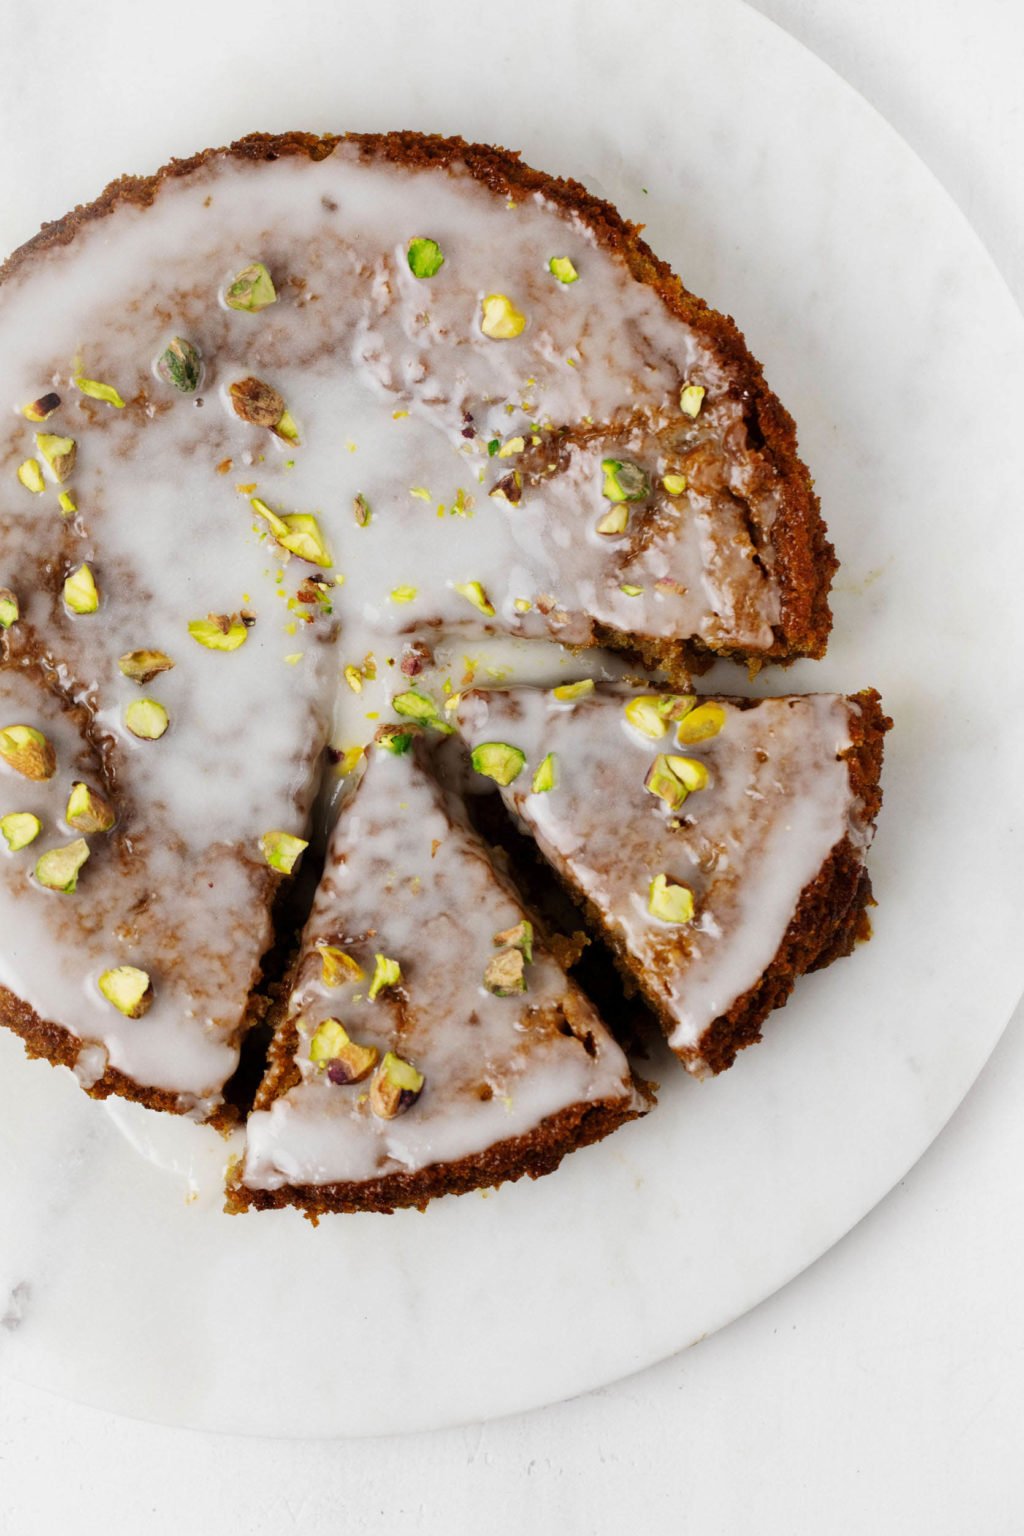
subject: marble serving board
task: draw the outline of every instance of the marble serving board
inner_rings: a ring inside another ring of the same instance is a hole
[[[879,686],[897,723],[887,752],[884,807],[872,867],[878,902],[873,943],[826,973],[806,979],[760,1045],[718,1081],[694,1083],[662,1052],[645,1066],[662,1084],[659,1109],[543,1180],[399,1214],[326,1220],[316,1231],[293,1212],[229,1218],[221,1214],[220,1176],[229,1147],[211,1131],[125,1105],[88,1102],[68,1073],[27,1061],[12,1036],[0,1039],[0,1371],[107,1408],[179,1424],[291,1436],[389,1432],[505,1413],[605,1382],[687,1345],[755,1304],[834,1243],[896,1182],[936,1135],[981,1068],[1024,985],[1024,862],[1018,801],[1024,730],[1019,573],[1024,555],[1017,456],[1024,410],[1024,321],[964,219],[893,131],[816,59],[738,2],[578,0],[484,11],[458,3],[308,6],[293,28],[256,3],[240,30],[233,10],[181,1],[155,77],[138,38],[111,34],[96,52],[89,135],[68,134],[63,112],[40,116],[33,82],[15,78],[0,104],[0,246],[7,250],[111,178],[256,128],[426,128],[515,146],[543,169],[578,177],[635,219],[693,289],[735,316],[797,423],[841,559],[829,659],[756,679],[723,665],[707,681],[737,691]],[[46,57],[49,101],[80,100],[79,61],[46,46],[46,15],[24,10],[17,21]]]

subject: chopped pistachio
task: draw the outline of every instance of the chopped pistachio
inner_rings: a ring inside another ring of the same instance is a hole
[[[578,280],[579,274],[572,261],[567,257],[552,257],[548,264],[550,272],[559,282],[566,285],[571,284]]]
[[[76,889],[79,871],[90,856],[89,846],[83,837],[68,845],[48,851],[37,860],[35,868],[35,877],[40,884],[46,888],[65,894],[73,893]]]
[[[488,441],[487,448],[489,458],[499,454],[501,446],[501,441],[497,437]]]
[[[73,493],[64,491],[59,494],[58,500],[62,515],[68,515],[78,510]]]
[[[25,405],[22,409],[22,415],[30,421],[35,422],[43,422],[55,413],[61,403],[61,399],[58,394],[50,392],[35,400]]]
[[[596,526],[596,531],[603,535],[617,535],[625,532],[628,525],[629,513],[627,505],[623,502],[612,507],[601,517]]]
[[[45,481],[39,464],[37,460],[31,458],[24,460],[17,470],[17,478],[24,487],[35,494],[41,494],[45,489]]]
[[[533,776],[531,788],[533,793],[541,793],[551,791],[556,786],[556,775],[555,770],[556,758],[554,753],[548,753],[542,760]]]
[[[657,740],[667,732],[669,721],[681,719],[692,707],[695,701],[693,695],[662,695],[636,695],[625,704],[624,712],[629,723],[644,735]]]
[[[492,779],[501,786],[506,786],[513,782],[523,770],[526,760],[524,753],[517,747],[501,742],[486,742],[477,746],[471,753],[471,762],[476,771]]]
[[[497,456],[502,459],[514,456],[525,451],[525,439],[521,436],[516,436],[509,439],[499,448]]]
[[[387,1052],[372,1079],[369,1096],[370,1109],[378,1118],[392,1119],[409,1109],[416,1101],[422,1092],[425,1080],[423,1076],[411,1063],[391,1052]]]
[[[275,428],[285,414],[285,402],[279,391],[253,375],[231,383],[228,391],[234,411],[243,421],[260,427]]]
[[[414,498],[429,502],[432,498],[430,490],[426,487],[422,486],[414,486],[410,488],[410,495]]]
[[[148,973],[134,966],[126,965],[104,971],[98,979],[97,985],[104,998],[126,1017],[138,1020],[147,1012],[154,998],[152,983]]]
[[[370,506],[366,498],[361,492],[354,497],[354,506],[355,520],[358,526],[365,527],[369,525],[372,515]]]
[[[126,708],[124,718],[127,729],[139,739],[155,741],[161,738],[169,727],[169,717],[163,705],[156,701],[145,698],[131,702]]]
[[[685,924],[692,920],[694,909],[693,895],[688,887],[671,882],[662,873],[655,876],[649,885],[648,910],[651,915],[665,922],[675,924]]]
[[[481,584],[475,580],[467,583],[455,584],[455,590],[464,597],[485,616],[494,616],[495,610]]]
[[[292,874],[301,854],[308,846],[308,841],[282,831],[271,831],[261,835],[260,846],[267,864],[274,870],[284,874]]]
[[[604,458],[601,464],[604,477],[602,489],[604,498],[617,503],[643,500],[649,493],[650,485],[647,473],[635,461]]]
[[[523,613],[529,612],[532,608],[532,603],[528,600],[522,598],[518,598],[514,600],[513,606],[516,612]]]
[[[721,705],[713,702],[708,702],[688,711],[678,724],[676,738],[679,745],[690,745],[716,736],[724,726],[727,714]]]
[[[75,614],[86,615],[96,612],[100,605],[99,593],[91,570],[88,564],[84,564],[68,575],[63,585],[63,599],[68,609]]]
[[[520,335],[526,326],[526,317],[516,309],[511,300],[505,294],[493,293],[486,296],[482,302],[482,313],[481,328],[484,334],[492,339],[511,339]]]
[[[12,768],[23,776],[34,781],[44,781],[53,777],[57,766],[55,749],[42,732],[30,726],[16,724],[0,730],[0,757]]]
[[[552,691],[552,697],[561,702],[571,702],[589,695],[595,691],[595,684],[593,679],[588,678],[571,683],[556,686]]]
[[[74,781],[65,812],[65,819],[69,826],[78,831],[92,834],[109,832],[116,823],[116,813],[106,798],[80,781]]]
[[[363,677],[358,667],[351,665],[347,665],[344,669],[344,676],[347,684],[354,693],[359,694],[363,691]]]
[[[396,696],[391,701],[393,710],[400,715],[417,721],[444,734],[451,734],[454,729],[443,720],[434,701],[412,688]]]
[[[410,240],[407,250],[407,258],[409,269],[417,279],[430,279],[440,271],[445,259],[440,247],[434,240],[423,237],[417,237]]]
[[[633,584],[621,584],[620,591],[625,595],[632,598],[643,594],[644,588]]]
[[[409,603],[415,600],[418,590],[415,586],[404,585],[391,589],[390,596],[391,601],[401,604]]]
[[[366,1078],[377,1064],[380,1051],[374,1046],[364,1046],[350,1040],[340,1021],[326,1020],[317,1030],[311,1042],[310,1058],[322,1068],[326,1067],[328,1079],[335,1085],[347,1085],[356,1083]],[[334,1026],[324,1038],[321,1033],[329,1025]]]
[[[119,669],[124,676],[143,686],[160,673],[172,669],[175,664],[172,659],[160,651],[141,649],[121,655],[119,659]]]
[[[29,812],[13,812],[0,818],[0,830],[11,852],[17,852],[31,844],[42,830],[42,824],[38,817]]]
[[[201,355],[193,343],[184,338],[174,337],[156,361],[156,370],[159,378],[181,393],[193,393],[199,387],[202,371]]]
[[[678,777],[672,767],[672,759],[660,753],[651,765],[644,780],[644,787],[653,795],[665,802],[671,811],[677,810],[687,798],[688,788]]]
[[[74,377],[74,382],[79,391],[87,396],[109,404],[117,409],[125,409],[125,403],[118,391],[114,387],[103,382],[86,378],[80,375]]]
[[[329,567],[332,563],[332,557],[315,516],[311,514],[291,514],[282,519],[286,532],[274,535],[281,546],[299,558],[321,567]]]
[[[379,746],[396,756],[404,755],[410,749],[413,739],[413,733],[396,726],[386,726],[381,728],[376,739]]]
[[[375,1001],[381,991],[398,986],[402,979],[400,963],[379,953],[375,957],[374,971],[367,994],[369,1001]]]
[[[277,301],[277,293],[269,271],[262,262],[254,262],[242,269],[227,287],[224,298],[226,305],[233,310],[254,313],[258,312]]]
[[[483,984],[488,991],[499,997],[505,997],[526,991],[525,960],[523,952],[514,946],[502,949],[490,959],[484,971]]]
[[[2,588],[0,592],[0,628],[7,630],[20,618],[20,605],[17,597],[10,589]]]
[[[667,759],[668,766],[689,792],[693,793],[705,789],[709,782],[710,776],[706,764],[700,759],[685,756],[669,755]]]
[[[188,633],[197,643],[210,650],[229,652],[236,650],[245,642],[248,636],[249,628],[239,616],[211,615],[207,619],[192,621],[188,624]]]
[[[280,418],[272,429],[279,438],[296,445],[300,443],[298,426],[287,407]],[[295,461],[289,460],[286,467],[293,467]]]
[[[50,468],[59,484],[65,482],[73,471],[77,454],[77,445],[73,438],[50,434],[36,433],[35,440],[37,449]]]
[[[674,496],[683,494],[687,488],[687,476],[680,474],[670,474],[663,475],[662,482],[663,487],[667,493]]]
[[[494,486],[488,494],[494,498],[506,501],[511,505],[516,505],[522,500],[522,477],[520,472],[517,470],[503,476]]]
[[[533,926],[527,919],[523,919],[518,923],[509,929],[496,933],[493,937],[494,946],[517,948],[522,952],[527,963],[532,963],[534,933]]]
[[[356,960],[339,947],[327,945],[317,945],[317,951],[320,956],[323,985],[333,989],[337,988],[348,982],[358,982],[364,979],[366,973]]]
[[[680,396],[680,407],[684,414],[692,418],[696,418],[700,412],[706,391],[702,385],[688,384],[681,389]]]
[[[353,772],[361,760],[364,754],[363,746],[355,746],[347,749],[342,753],[337,765],[337,773],[341,776],[345,776]]]

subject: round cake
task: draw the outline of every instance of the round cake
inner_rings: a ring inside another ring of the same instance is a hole
[[[0,1021],[99,1098],[114,1093],[226,1127],[245,1095],[231,1087],[243,1039],[268,1016],[307,1062],[315,1029],[297,1029],[319,874],[340,804],[357,806],[369,740],[394,717],[416,734],[416,774],[452,778],[421,741],[455,743],[459,694],[493,682],[659,673],[679,689],[715,655],[759,665],[824,653],[834,558],[791,424],[733,322],[694,297],[611,206],[496,149],[413,134],[328,136],[258,135],[110,186],[97,201],[45,228],[0,268],[0,353],[8,410],[0,448]],[[562,1153],[642,1111],[651,1101],[598,1017],[571,1037],[588,1058],[515,1120],[508,1155],[485,1156],[497,1133],[488,1111],[463,1186],[547,1170]],[[385,1060],[417,1074],[398,1037],[419,1006],[412,957],[377,997],[397,1006],[394,1041],[381,1028],[357,1110],[377,1137],[377,1155],[354,1162],[379,1182],[405,1170],[401,1140],[380,1142]],[[477,1087],[518,1104],[553,1045],[510,1052],[500,1030],[529,1034],[522,971],[501,1022],[478,1033]],[[510,900],[509,873],[463,818],[442,784],[455,858],[488,861],[480,902]],[[538,923],[549,992],[581,1019],[593,1008],[564,973],[573,955]],[[450,1001],[451,1020],[427,987],[421,1012],[429,1031],[466,1028],[473,1000]],[[440,1086],[436,1078],[403,1101],[406,1132]],[[366,1203],[415,1203],[427,1185],[407,1180]],[[395,812],[395,864],[412,835]],[[448,880],[438,921],[457,924]],[[487,958],[467,967],[481,996]],[[419,1171],[430,1166],[429,1137],[420,1137]],[[365,889],[361,937],[373,945]]]

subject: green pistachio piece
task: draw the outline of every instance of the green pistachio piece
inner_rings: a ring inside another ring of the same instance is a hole
[[[677,925],[689,923],[693,919],[694,905],[692,892],[685,886],[670,882],[664,874],[658,874],[652,880],[649,887],[648,910],[652,916],[662,921]]]
[[[413,688],[393,697],[391,702],[393,710],[400,715],[417,721],[443,734],[451,734],[454,728],[444,721],[434,701],[423,695]]]
[[[624,713],[629,723],[642,734],[652,739],[657,739],[667,733],[669,722],[682,719],[692,708],[695,702],[694,695],[636,695],[624,705]]]
[[[378,745],[395,756],[401,756],[408,752],[413,740],[413,733],[395,726],[382,728],[376,739]]]
[[[548,262],[549,270],[559,282],[566,285],[574,283],[578,280],[579,274],[572,261],[567,257],[554,257]]]
[[[678,809],[686,799],[688,792],[686,785],[682,783],[671,767],[671,759],[660,753],[650,767],[644,781],[644,786],[651,794],[664,801],[671,811]]]
[[[30,458],[22,462],[17,471],[17,478],[24,487],[34,494],[41,494],[45,489],[45,481],[38,461]]]
[[[202,373],[202,357],[196,346],[185,338],[175,337],[157,359],[156,370],[159,378],[181,393],[194,393],[198,388]]]
[[[402,979],[400,963],[379,953],[375,955],[375,967],[367,995],[370,1001],[374,1001],[382,990],[398,986]]]
[[[279,391],[253,375],[231,383],[228,391],[235,413],[247,423],[262,427],[276,428],[285,414],[285,402]]]
[[[663,476],[662,481],[663,487],[668,494],[675,496],[683,494],[686,490],[688,481],[686,475],[669,473]]]
[[[561,702],[571,702],[590,695],[595,691],[595,680],[587,678],[571,683],[556,686],[552,691],[552,697]]]
[[[487,742],[479,745],[471,752],[472,765],[476,771],[492,779],[501,786],[506,786],[513,782],[525,766],[526,759],[524,753],[516,747],[503,742]]]
[[[554,753],[547,753],[534,773],[531,786],[533,794],[551,791],[556,786],[556,777],[555,770],[556,758]]]
[[[601,465],[604,476],[602,493],[605,498],[616,503],[641,501],[650,493],[650,482],[647,474],[635,461],[605,458]]]
[[[493,293],[483,297],[481,327],[484,334],[492,339],[511,339],[519,336],[526,327],[526,316],[517,310],[508,296],[498,293]]]
[[[688,711],[679,722],[676,734],[677,742],[681,745],[690,745],[716,736],[724,726],[726,719],[726,712],[722,706],[714,702],[708,702]]]
[[[622,534],[626,531],[629,519],[629,513],[628,506],[623,501],[609,509],[601,518],[596,525],[596,531],[602,535],[611,536]]]
[[[65,819],[69,826],[80,832],[93,834],[109,832],[116,823],[116,814],[109,802],[98,792],[90,789],[84,782],[74,781],[65,812]]]
[[[147,1012],[153,1002],[154,994],[151,979],[146,972],[134,966],[125,965],[104,971],[98,979],[97,985],[103,997],[125,1016],[132,1019],[139,1019]]]
[[[188,632],[195,641],[207,649],[227,652],[237,650],[248,638],[248,626],[236,615],[229,617],[225,615],[210,615],[207,619],[193,621],[188,624]]]
[[[455,584],[455,590],[464,597],[485,616],[494,616],[495,610],[488,598],[483,586],[478,581],[472,581],[467,583]]]
[[[58,394],[51,392],[22,407],[22,415],[30,421],[38,423],[46,420],[55,413],[61,403],[61,398]]]
[[[527,991],[524,955],[520,949],[512,947],[502,949],[490,959],[484,971],[483,984],[486,990],[499,997],[505,997]]]
[[[508,929],[496,933],[493,937],[493,944],[498,947],[511,947],[521,951],[527,963],[532,963],[534,934],[533,926],[527,919],[522,919],[519,923]]]
[[[286,522],[274,512],[265,501],[258,497],[252,496],[250,500],[250,504],[256,514],[266,522],[275,538],[280,540],[281,536],[287,534],[288,530]]]
[[[272,429],[278,437],[294,445],[299,445],[300,441],[298,426],[290,411],[286,408],[280,418]]]
[[[625,595],[632,598],[642,595],[644,587],[630,584],[621,584],[620,591]]]
[[[273,869],[284,874],[292,874],[301,853],[308,847],[308,841],[294,836],[283,831],[269,831],[260,838],[260,845],[266,862]]]
[[[695,419],[700,413],[706,391],[703,386],[688,384],[681,389],[680,396],[680,407],[684,414]]]
[[[342,1070],[330,1070],[331,1080],[336,1083],[354,1083],[366,1077],[377,1063],[379,1054],[375,1047],[362,1047],[353,1042],[339,1019],[327,1018],[318,1026],[310,1041],[310,1060],[323,1070],[337,1063]]]
[[[117,409],[125,409],[125,402],[114,386],[78,375],[74,378],[74,382],[79,391],[87,396],[109,404]]]
[[[522,498],[522,474],[516,469],[498,480],[488,494],[495,499],[503,500],[513,506],[518,505]]]
[[[63,597],[68,610],[79,615],[88,615],[96,612],[100,605],[100,596],[91,570],[88,564],[84,564],[68,575],[63,585]]]
[[[277,293],[269,271],[262,262],[255,262],[242,269],[227,287],[225,294],[225,302],[228,307],[237,311],[257,313],[277,301]]]
[[[347,983],[361,981],[365,976],[364,970],[354,959],[339,947],[322,944],[316,947],[321,960],[322,981],[324,985],[332,989],[337,988]]]
[[[433,239],[417,237],[410,240],[407,250],[407,259],[410,270],[417,279],[429,279],[436,275],[443,265],[445,259],[440,247]]]
[[[68,492],[61,492],[58,497],[58,500],[62,515],[68,515],[77,511],[77,504],[72,493]]]
[[[391,1052],[387,1052],[371,1082],[369,1097],[371,1110],[379,1118],[392,1119],[409,1109],[417,1100],[423,1090],[425,1078],[411,1063]]]
[[[666,758],[669,768],[691,794],[706,788],[710,778],[708,768],[702,760],[685,756],[671,755]]]
[[[354,508],[355,520],[358,526],[365,527],[369,525],[372,515],[370,506],[366,498],[361,492],[354,497]]]
[[[127,729],[138,739],[152,741],[160,739],[169,727],[169,716],[163,705],[156,701],[146,698],[132,701],[126,708],[124,718]]]
[[[17,596],[9,589],[0,589],[0,628],[7,630],[20,618],[20,607]]]
[[[282,519],[287,532],[277,536],[277,542],[296,557],[321,567],[329,567],[332,563],[332,557],[315,516],[308,514],[291,514]]]
[[[36,433],[35,440],[38,451],[50,467],[56,480],[60,483],[64,483],[73,471],[77,454],[77,446],[74,439],[50,434]]]
[[[34,781],[44,781],[52,778],[57,768],[56,754],[52,745],[42,733],[33,727],[17,724],[0,729],[0,758],[21,775]]]
[[[119,669],[124,676],[142,685],[147,683],[160,673],[174,668],[174,661],[164,653],[154,650],[142,649],[123,654],[119,659]]]
[[[500,446],[497,456],[502,459],[512,457],[517,455],[525,450],[525,439],[521,436],[514,436]]]
[[[80,838],[68,845],[48,851],[38,859],[35,868],[35,878],[43,887],[65,894],[75,892],[79,872],[91,854],[85,838]]]
[[[11,852],[17,852],[31,844],[42,830],[42,823],[34,814],[26,812],[13,812],[0,818],[0,830]]]

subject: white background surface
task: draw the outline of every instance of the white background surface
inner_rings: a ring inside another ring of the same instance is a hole
[[[221,1440],[126,1423],[4,1383],[0,1388],[0,1529],[15,1532],[217,1529],[227,1532],[366,1530],[599,1532],[635,1523],[648,1530],[801,1532],[1016,1533],[1021,1527],[1020,1429],[1024,1420],[1024,1219],[1020,1194],[1024,1133],[1018,1108],[1024,1077],[1024,1019],[1018,1017],[979,1084],[942,1138],[900,1189],[834,1252],[772,1302],[689,1354],[586,1399],[503,1423],[400,1441],[293,1445]],[[1018,94],[1024,24],[1013,0],[976,0],[966,16],[951,0],[766,1],[758,7],[807,43],[876,104],[946,184],[976,225],[1021,300],[1024,295],[1022,177],[1024,120]]]

